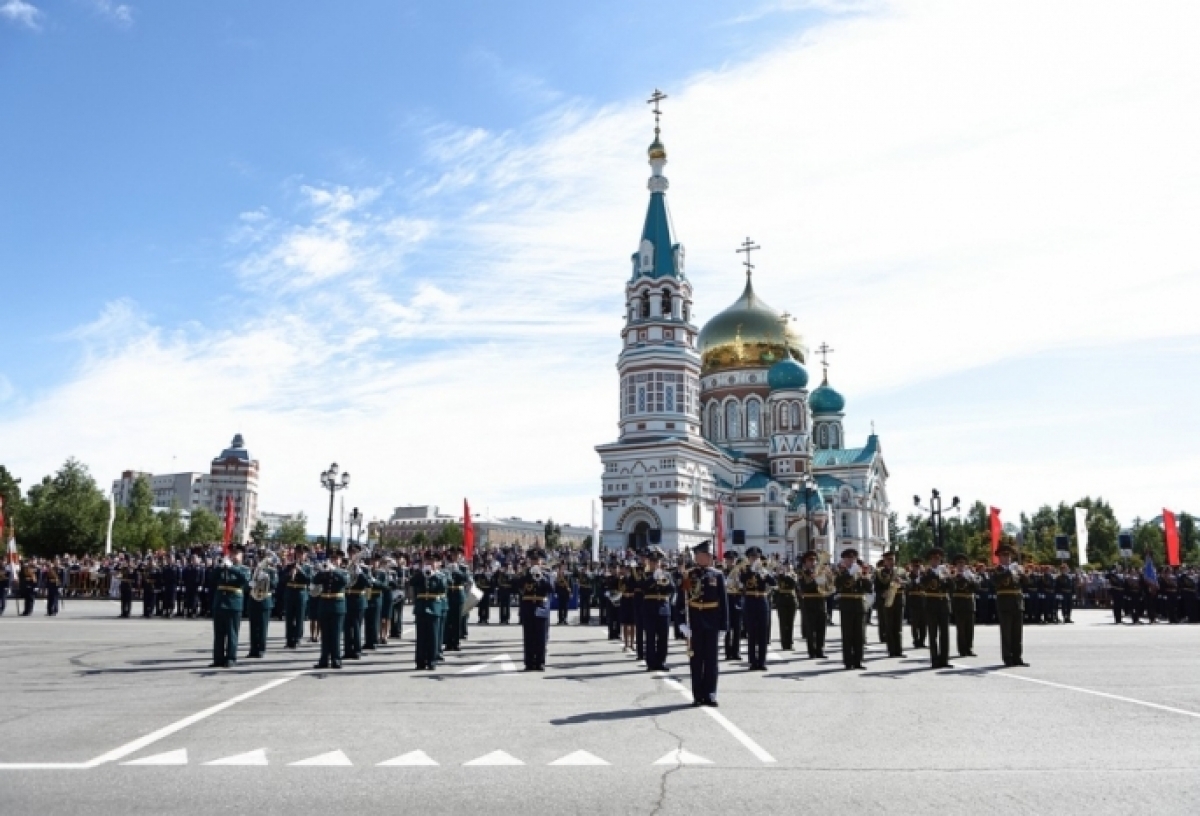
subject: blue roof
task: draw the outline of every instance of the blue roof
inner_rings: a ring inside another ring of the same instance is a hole
[[[770,480],[763,473],[755,473],[741,485],[741,489],[756,489],[766,487]]]
[[[810,394],[809,404],[813,414],[818,415],[837,414],[842,412],[845,407],[845,398],[829,385],[826,378],[819,387]]]
[[[873,433],[868,439],[867,447],[836,450],[818,449],[813,452],[813,463],[816,467],[861,464],[867,464],[873,461],[878,452],[878,437]]]
[[[808,382],[808,374],[803,366],[789,356],[775,364],[768,370],[768,385],[771,390],[797,390],[805,388]]]
[[[820,476],[816,477],[818,482],[817,489],[810,491],[808,495],[808,510],[811,512],[818,512],[824,510],[825,506],[821,491]],[[798,512],[804,503],[805,495],[805,491],[802,489],[793,492],[789,505],[789,512]]]
[[[672,242],[670,217],[667,208],[664,191],[652,191],[642,234],[642,239],[650,242],[654,248],[653,266],[648,273],[636,272],[651,278],[680,277],[676,269],[675,252],[678,245]]]

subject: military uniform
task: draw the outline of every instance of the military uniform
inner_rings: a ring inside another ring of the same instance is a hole
[[[845,669],[864,669],[865,635],[864,625],[865,613],[863,598],[871,589],[870,581],[859,572],[851,573],[849,569],[841,568],[835,576],[834,585],[838,595],[838,606],[841,631],[843,662]],[[852,550],[843,551],[843,559],[847,558],[846,552],[854,553],[853,557],[857,558],[857,552]]]
[[[347,597],[346,593],[350,583],[350,575],[344,570],[326,561],[326,567],[313,573],[311,585],[313,596],[319,602],[317,611],[320,631],[321,654],[318,662],[313,668],[325,669],[330,668],[337,669],[342,667],[342,641],[344,624],[347,616]]]
[[[607,610],[608,640],[613,641],[621,640],[621,614],[620,601],[612,600],[612,593],[619,593],[623,591],[623,578],[614,572],[606,576],[604,580],[604,596],[602,600],[602,609]]]
[[[519,620],[523,631],[523,643],[524,663],[526,671],[544,671],[545,667],[549,617],[549,598],[554,585],[543,571],[536,577],[530,568],[519,580],[520,594]],[[532,552],[531,557],[536,557]]]
[[[554,578],[554,592],[557,609],[557,620],[559,626],[568,624],[569,607],[572,594],[572,576],[563,569],[556,571]]]
[[[665,670],[669,644],[671,607],[675,592],[675,583],[666,571],[662,569],[662,577],[656,578],[653,571],[648,571],[642,582],[642,616],[646,632],[645,655],[647,670]]]
[[[1111,607],[1115,624],[1120,624],[1123,622],[1125,585],[1122,577],[1118,571],[1112,571],[1107,575],[1107,580]]]
[[[777,582],[775,576],[766,571],[759,562],[755,562],[757,570],[752,566],[743,566],[739,580],[742,590],[743,607],[742,614],[747,636],[748,663],[750,671],[766,671],[771,619],[770,600],[771,591]],[[747,548],[747,555],[761,557],[761,550],[756,547]]]
[[[34,608],[38,578],[36,569],[32,563],[26,563],[19,574],[18,585],[19,594],[22,600],[22,609],[19,616],[31,616]]]
[[[512,591],[515,575],[507,568],[502,572],[498,573],[496,577],[496,596],[498,608],[498,617],[500,625],[508,625],[511,619]]]
[[[1024,591],[1027,580],[1026,576],[1016,573],[1007,566],[1001,565],[994,568],[991,573],[997,594],[997,604],[1001,642],[1002,658],[1005,666],[1016,666],[1023,665],[1023,655]],[[1007,551],[1011,553],[1012,549],[1001,546],[997,554]]]
[[[297,648],[304,635],[304,626],[309,598],[309,591],[313,575],[312,568],[305,563],[297,562],[290,565],[285,569],[284,588],[284,598],[285,638],[287,648]]]
[[[210,584],[213,593],[212,614],[214,638],[213,647],[213,667],[227,668],[236,665],[240,624],[244,608],[244,597],[249,588],[251,575],[249,569],[239,564],[217,566],[211,571]]]
[[[356,660],[361,658],[363,644],[362,639],[363,622],[367,606],[367,592],[372,588],[373,582],[370,576],[369,567],[360,567],[357,577],[349,584],[345,591],[345,612],[343,620],[343,651],[342,658]],[[325,623],[323,619],[321,625],[323,630]]]
[[[593,580],[594,576],[591,570],[577,572],[576,583],[578,587],[579,599],[579,625],[591,625],[591,609],[594,589]]]
[[[45,574],[47,609],[47,616],[54,616],[58,615],[61,598],[61,589],[62,577],[57,566],[52,564],[45,569]]]
[[[245,597],[245,613],[250,625],[250,644],[248,658],[260,658],[265,654],[269,622],[275,602],[274,592],[279,582],[277,572],[269,567],[263,566],[260,571],[268,577],[269,586],[265,595],[261,600],[256,600],[249,591]]]
[[[7,564],[0,567],[0,615],[3,615],[6,609],[11,582],[11,575]]]
[[[140,578],[144,618],[151,618],[154,614],[157,601],[157,583],[159,575],[157,567],[151,562],[146,562],[141,569]]]
[[[885,563],[874,574],[874,589],[878,604],[880,639],[886,645],[889,657],[904,657],[903,646],[904,595],[902,586],[897,588],[891,606],[887,605],[886,601],[893,581],[907,583],[902,572],[894,566],[889,566]]]
[[[730,560],[730,564],[725,571],[728,603],[729,627],[725,633],[725,660],[741,660],[741,635],[743,624],[742,613],[744,600],[741,587],[733,580],[736,560],[739,554],[736,550],[731,550],[726,553],[725,558]]]
[[[777,577],[777,585],[774,594],[774,605],[779,622],[781,649],[785,651],[793,650],[794,631],[796,613],[799,607],[799,583],[797,577],[790,573],[785,573]]]
[[[440,571],[428,568],[412,572],[410,579],[414,592],[413,612],[416,628],[415,661],[417,670],[434,670],[441,659],[442,643],[448,606],[447,594],[448,584],[446,575]]]
[[[364,616],[364,632],[363,649],[376,651],[381,642],[380,629],[382,620],[381,615],[381,599],[385,581],[385,577],[380,569],[369,568],[365,570],[369,580],[369,584],[365,593],[366,600]]]
[[[906,609],[914,648],[925,648],[927,634],[924,599],[920,583],[920,572],[919,567],[910,567],[908,576],[909,580],[906,596]]]
[[[485,568],[477,572],[474,577],[474,584],[481,594],[477,607],[477,620],[479,624],[490,625],[490,611],[492,603],[493,587],[493,577]]]
[[[949,662],[949,624],[950,612],[949,593],[951,588],[949,579],[939,574],[938,567],[944,566],[939,564],[926,569],[923,573],[920,581],[924,604],[924,614],[928,633],[931,667],[935,669],[947,667]]]
[[[1189,623],[1195,623],[1200,622],[1200,596],[1196,576],[1189,573],[1182,573],[1179,579],[1180,598],[1183,618]]]
[[[686,633],[690,640],[690,668],[693,705],[716,706],[719,673],[718,644],[720,633],[727,630],[731,625],[725,575],[717,568],[696,566],[688,572],[684,586],[688,604],[688,621]],[[709,542],[703,542],[694,549],[697,554],[708,553]]]
[[[825,658],[824,650],[828,621],[826,598],[822,585],[815,572],[806,566],[801,572],[798,581],[800,592],[801,624],[802,636],[806,642],[808,658]]]
[[[973,649],[976,614],[976,599],[977,581],[963,574],[966,563],[956,564],[959,571],[950,581],[951,605],[956,634],[957,655],[961,657],[975,656]]]
[[[444,637],[444,647],[446,651],[461,651],[461,640],[464,634],[463,613],[466,593],[470,584],[470,579],[464,567],[456,563],[446,565],[445,571],[448,579],[448,589],[447,594],[448,606],[444,624],[445,628]]]

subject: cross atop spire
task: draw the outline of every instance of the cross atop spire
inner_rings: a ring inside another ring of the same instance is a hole
[[[823,369],[823,378],[827,381],[828,359],[828,355],[836,351],[823,341],[821,345],[817,350],[817,352],[821,357]]]
[[[653,112],[655,119],[655,134],[656,140],[660,132],[660,119],[661,113],[660,106],[660,102],[669,97],[656,88],[647,103],[653,105]]]
[[[743,264],[746,268],[746,273],[748,278],[751,276],[754,265],[751,261],[751,252],[762,248],[753,242],[748,236],[739,249],[735,250],[739,254],[744,253],[746,258]]]

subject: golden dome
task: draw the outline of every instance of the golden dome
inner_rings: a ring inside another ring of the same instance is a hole
[[[744,292],[736,302],[707,322],[699,334],[699,350],[702,360],[702,371],[704,375],[723,370],[757,366],[770,366],[789,355],[801,363],[806,361],[801,337],[790,328],[785,317],[758,298],[748,277]]]

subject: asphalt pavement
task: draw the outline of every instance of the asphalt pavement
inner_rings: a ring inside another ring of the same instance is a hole
[[[227,670],[210,670],[211,625],[208,621],[120,619],[109,601],[74,601],[57,618],[0,616],[0,814],[328,813],[332,810],[376,813],[661,814],[824,812],[942,813],[1193,813],[1200,791],[1200,625],[1114,626],[1103,612],[1077,612],[1075,625],[1026,627],[1026,669],[1001,667],[995,627],[977,629],[977,657],[954,660],[951,669],[930,670],[927,652],[909,649],[907,658],[887,659],[871,631],[866,672],[842,671],[836,625],[823,661],[772,648],[767,673],[749,673],[744,663],[721,663],[720,709],[692,708],[683,643],[672,642],[669,673],[649,673],[598,627],[553,626],[546,673],[522,673],[520,627],[471,625],[469,641],[436,673],[414,671],[412,633],[339,672],[312,670],[317,646],[282,649],[282,625],[272,621],[267,657]]]

